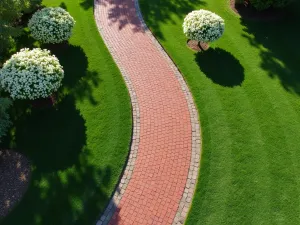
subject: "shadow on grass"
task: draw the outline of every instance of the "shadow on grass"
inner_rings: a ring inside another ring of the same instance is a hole
[[[30,187],[21,202],[8,217],[3,220],[1,224],[10,225],[17,225],[22,219],[22,225],[54,225],[52,224],[69,225],[95,224],[100,212],[103,210],[100,206],[105,204],[109,198],[105,191],[107,186],[110,181],[111,173],[110,167],[99,169],[88,163],[89,152],[86,148],[85,153],[80,155],[78,163],[68,170],[57,173],[44,173],[40,171],[38,167],[34,170]]]
[[[144,0],[139,0],[140,7],[143,13],[143,16],[148,26],[150,26],[153,33],[159,38],[163,38],[163,35],[160,29],[160,24],[162,23],[175,22],[171,16],[174,12],[179,18],[184,18],[185,15],[196,8],[196,6],[200,4],[205,5],[204,1],[200,0],[171,0],[167,1],[155,0],[150,1]],[[144,32],[144,29],[141,24],[137,15],[134,3],[134,0],[98,0],[96,4],[102,4],[105,6],[112,5],[109,12],[108,19],[110,23],[117,23],[120,30],[129,25],[131,26],[134,32]],[[86,9],[90,7],[93,2],[92,0],[86,0],[81,3],[82,7]]]
[[[14,125],[13,130],[4,147],[18,149],[20,153],[25,155],[31,160],[32,166],[32,175],[29,188],[19,205],[17,205],[9,215],[0,222],[2,225],[12,225],[19,224],[21,220],[23,225],[51,225],[55,224],[66,225],[70,225],[95,224],[103,207],[110,197],[106,190],[111,181],[111,176],[112,172],[110,167],[100,167],[92,164],[92,160],[93,156],[86,147],[86,131],[85,122],[80,113],[75,107],[73,96],[67,96],[57,105],[57,109],[53,108],[44,110],[39,110],[27,108],[17,102],[14,107],[13,123]]]
[[[227,87],[233,87],[239,85],[241,85],[244,79],[244,69],[238,60],[230,53],[222,49],[218,48],[213,49],[211,48],[204,52],[200,52],[196,53],[195,61],[198,65],[203,73],[215,83]]]
[[[84,10],[87,10],[94,7],[94,0],[81,0],[80,5]]]
[[[70,45],[67,43],[61,43],[63,44],[50,45],[48,44],[41,47],[48,49],[59,59],[60,63],[63,67],[65,74],[62,84],[62,93],[71,95],[77,100],[84,101],[82,100],[87,99],[94,105],[98,104],[92,93],[93,89],[98,86],[101,81],[97,72],[91,71],[88,70],[88,60],[82,48],[77,46]]]
[[[170,23],[175,23],[175,22],[171,15],[176,14],[177,17],[183,20],[184,17],[190,12],[194,10],[198,10],[199,5],[205,6],[207,3],[202,0],[192,0],[194,1],[186,0],[168,0],[170,1],[154,0],[149,1],[147,0],[139,0],[140,6],[143,13],[143,16],[148,25],[151,29],[155,36],[161,39],[164,39],[164,37],[160,27],[161,24]]]
[[[300,4],[299,2],[286,9],[286,17],[283,17],[276,21],[252,21],[241,18],[241,22],[245,27],[244,37],[249,40],[250,44],[260,49],[261,63],[261,68],[268,72],[269,76],[272,78],[278,78],[285,89],[286,90],[292,93],[300,94],[300,49],[299,45],[300,35],[300,30],[296,28],[300,23]]]
[[[235,4],[235,9],[236,11],[243,19],[257,21],[273,21],[273,22],[277,21],[281,19],[286,15],[286,11],[278,8],[273,9],[275,8],[268,9],[261,11],[256,10],[255,8],[250,6],[246,6],[245,4]]]
[[[33,164],[37,166],[40,171],[56,171],[65,169],[77,163],[78,157],[86,143],[86,137],[85,133],[86,131],[85,122],[81,116],[79,111],[75,109],[75,101],[69,96],[62,100],[62,102],[57,105],[57,108],[51,108],[44,110],[34,110],[29,114],[21,118],[16,125],[16,140],[17,146],[22,146],[22,152],[32,160]]]
[[[60,2],[62,3],[58,6],[66,10],[67,12],[67,7],[65,3],[66,2]]]

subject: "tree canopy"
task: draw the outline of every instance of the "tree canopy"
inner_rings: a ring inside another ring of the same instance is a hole
[[[41,0],[1,0],[0,3],[0,55],[11,45],[13,41],[13,37],[15,37],[21,34],[21,27],[17,25],[18,19],[23,15],[21,14],[30,12],[36,8],[41,2]]]

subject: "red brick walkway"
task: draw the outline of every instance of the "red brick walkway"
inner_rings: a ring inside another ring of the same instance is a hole
[[[130,81],[135,92],[139,109],[139,141],[137,153],[132,175],[125,191],[109,223],[114,225],[147,224],[172,224],[184,192],[188,177],[192,152],[192,128],[190,114],[186,97],[170,63],[161,52],[144,30],[141,22],[136,14],[134,0],[98,0],[95,4],[95,15],[98,27],[120,68]]]

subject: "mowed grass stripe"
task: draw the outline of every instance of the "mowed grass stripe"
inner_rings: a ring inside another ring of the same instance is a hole
[[[203,153],[199,180],[191,211],[186,224],[299,224],[299,173],[300,159],[298,143],[300,139],[300,103],[299,94],[300,90],[299,61],[300,56],[297,41],[300,37],[300,32],[294,29],[300,19],[295,11],[299,10],[299,4],[289,8],[290,16],[281,22],[274,22],[248,21],[242,20],[232,12],[227,1],[220,0],[206,1],[179,1],[139,0],[145,21],[167,51],[182,72],[191,90],[200,113],[203,141]],[[200,57],[201,61],[195,61],[195,53],[186,47],[186,39],[182,32],[182,24],[184,16],[191,10],[205,8],[221,15],[226,20],[226,30],[224,36],[215,43],[211,44],[211,49],[220,49],[221,57],[217,54],[205,53],[209,60]],[[227,87],[211,80],[229,76],[232,71],[238,71],[237,60],[243,68],[243,79],[239,86]],[[228,69],[218,70],[209,70],[209,66],[219,68],[223,60],[227,60]],[[210,66],[204,65],[203,60]]]

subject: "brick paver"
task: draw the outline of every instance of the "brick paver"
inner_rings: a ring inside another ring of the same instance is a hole
[[[126,225],[135,224],[182,224],[186,215],[194,189],[198,171],[200,144],[198,117],[192,98],[180,74],[172,62],[160,47],[146,28],[140,16],[135,0],[97,0],[95,4],[95,18],[100,32],[119,67],[123,75],[129,90],[133,107],[134,129],[132,146],[127,167],[114,196],[104,214],[96,224]]]

